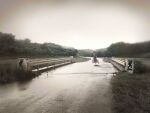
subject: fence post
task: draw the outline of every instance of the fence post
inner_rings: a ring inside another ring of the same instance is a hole
[[[30,69],[30,65],[28,61],[28,59],[24,58],[19,58],[17,62],[17,69],[20,69],[24,71],[29,71]]]
[[[130,73],[133,74],[134,72],[134,66],[135,64],[133,59],[127,59],[126,61],[126,65],[125,70]]]

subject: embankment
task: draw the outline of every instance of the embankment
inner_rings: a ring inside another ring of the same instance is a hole
[[[129,73],[119,73],[119,74],[113,77],[111,81],[112,90],[113,98],[112,106],[114,113],[150,113],[150,73],[140,74],[134,74],[130,75]]]
[[[126,72],[121,72],[117,74],[118,75],[112,77],[111,83],[113,98],[112,104],[112,108],[114,112],[115,113],[150,113],[150,71],[150,67],[142,65],[145,63],[141,62],[136,64],[136,69],[137,69],[136,73],[132,74],[130,74]],[[139,59],[138,61],[140,61]]]

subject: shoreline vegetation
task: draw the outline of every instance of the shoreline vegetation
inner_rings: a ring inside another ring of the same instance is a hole
[[[140,66],[137,68],[142,68],[141,71],[138,72],[133,74],[130,74],[126,72],[121,72],[117,74],[118,75],[112,77],[111,83],[111,87],[113,96],[112,100],[112,108],[114,113],[150,113],[150,63],[149,65],[150,60],[147,59],[147,61],[143,59],[138,59],[140,63],[141,64],[145,66]],[[143,68],[144,70],[143,72]]]
[[[5,62],[0,62],[0,84],[4,84],[17,81],[24,81],[29,80],[35,77],[40,75],[40,73],[38,74],[36,74],[31,71],[25,71],[17,69],[16,67],[17,63],[16,65],[17,60],[8,60],[4,59],[8,62],[3,61]],[[74,57],[73,60],[74,63],[79,62],[83,62],[89,60],[89,58],[81,57]],[[57,57],[60,58],[62,57]],[[55,58],[56,60],[56,57]]]

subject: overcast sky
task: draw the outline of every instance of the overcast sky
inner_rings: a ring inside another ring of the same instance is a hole
[[[120,2],[116,0],[103,0],[105,1],[99,0],[0,0],[0,32],[11,33],[15,35],[17,39],[22,39],[29,38],[33,42],[43,43],[46,42],[51,42],[62,45],[67,46],[73,47],[79,49],[95,49],[108,47],[112,43],[121,41],[133,43],[143,41],[150,40],[150,24],[149,20],[150,20],[149,16],[150,12],[150,0],[121,0],[124,2]]]

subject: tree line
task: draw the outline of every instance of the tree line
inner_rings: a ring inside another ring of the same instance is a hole
[[[96,51],[97,55],[97,56],[102,57],[150,57],[150,41],[145,42],[131,44],[129,43],[120,42],[112,44],[106,49],[105,50],[105,51],[98,50]]]
[[[28,57],[37,56],[75,56],[79,54],[79,55],[84,56],[92,56],[93,50],[79,50],[72,48],[65,47],[63,46],[52,43],[42,43],[44,44],[36,43],[32,43],[29,39],[19,40],[20,39],[15,39],[15,36],[12,34],[4,33],[0,32],[0,56],[26,56],[24,57],[30,56]],[[110,45],[108,48],[104,49],[95,50],[96,53],[98,57],[150,57],[150,41],[146,41],[148,42],[135,43],[133,44],[121,42],[115,43]]]
[[[21,40],[15,39],[15,36],[11,34],[5,33],[0,32],[0,56],[76,56],[78,52],[77,50],[73,48],[69,48],[65,47],[52,43],[42,43],[44,44],[37,43],[33,43],[28,39]]]
[[[80,49],[82,50],[78,50],[78,53],[80,56],[91,57],[93,56],[93,50],[87,49]]]

